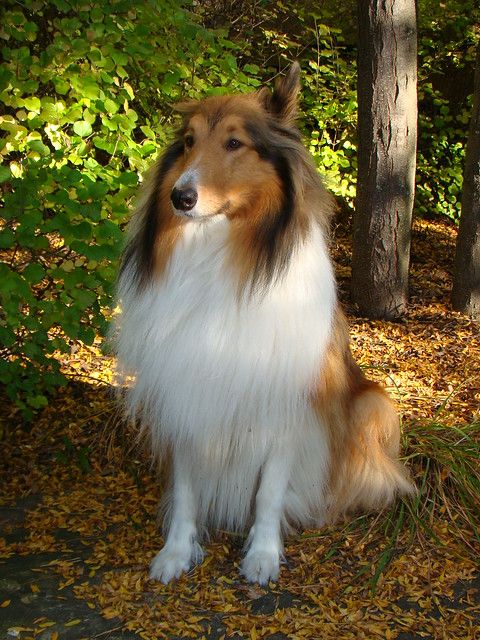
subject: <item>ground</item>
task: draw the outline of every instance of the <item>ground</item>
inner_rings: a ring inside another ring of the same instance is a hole
[[[400,503],[388,514],[359,517],[324,530],[302,532],[286,541],[285,562],[278,583],[265,588],[245,584],[238,571],[244,539],[218,531],[206,545],[206,562],[168,587],[148,581],[147,566],[162,543],[156,521],[156,506],[160,496],[159,484],[143,453],[133,445],[134,432],[117,418],[112,391],[112,360],[98,349],[72,345],[72,354],[62,363],[70,381],[31,425],[24,425],[16,408],[4,401],[1,412],[4,423],[0,475],[0,638],[80,639],[233,638],[296,638],[317,639],[378,638],[480,639],[480,575],[477,557],[480,532],[478,501],[469,512],[455,495],[455,460],[460,459],[456,448],[470,442],[465,461],[479,459],[480,345],[477,325],[449,308],[448,299],[455,230],[444,223],[419,221],[415,224],[412,263],[410,311],[400,323],[357,319],[348,303],[350,249],[344,224],[337,228],[333,245],[340,290],[352,326],[352,347],[357,359],[370,375],[384,383],[398,403],[402,415],[405,454],[421,491],[421,503]],[[432,455],[437,431],[442,437],[454,435],[440,462]]]

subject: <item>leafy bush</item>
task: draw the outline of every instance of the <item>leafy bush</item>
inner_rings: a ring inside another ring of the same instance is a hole
[[[306,116],[305,123],[309,149],[328,187],[334,194],[343,198],[352,205],[356,194],[357,158],[356,132],[357,120],[356,67],[355,57],[345,47],[340,29],[327,26],[319,21],[320,17],[313,13],[305,14],[298,12],[304,23],[303,33],[310,33],[315,39],[316,50],[314,56],[310,53],[304,65],[303,105]]]
[[[461,2],[451,0],[442,7],[430,0],[423,0],[420,7],[419,74],[419,119],[416,202],[415,211],[420,216],[442,215],[456,222],[460,216],[465,150],[471,112],[471,94],[473,90],[473,71],[474,67],[477,23],[480,18],[480,11],[476,3],[466,0]]]
[[[452,113],[449,102],[427,81],[419,92],[423,109],[419,114],[419,121],[415,213],[421,217],[430,217],[434,215],[442,215],[458,223],[461,211],[461,199],[466,140],[470,117],[471,107],[462,109],[458,114]]]
[[[259,80],[238,70],[236,58],[238,47],[226,39],[223,31],[209,32],[176,0],[157,0],[147,3],[134,3],[124,0],[106,0],[89,4],[75,0],[54,0],[48,3],[26,0],[22,4],[10,1],[4,8],[0,31],[4,63],[0,69],[0,98],[6,109],[0,118],[2,167],[0,171],[2,214],[0,221],[0,303],[0,342],[1,348],[0,377],[10,398],[16,400],[26,416],[47,403],[46,393],[64,380],[54,353],[67,353],[76,339],[90,345],[105,328],[105,311],[110,303],[117,258],[122,244],[122,227],[140,175],[166,141],[172,112],[171,104],[181,97],[225,90],[244,90],[259,85]]]

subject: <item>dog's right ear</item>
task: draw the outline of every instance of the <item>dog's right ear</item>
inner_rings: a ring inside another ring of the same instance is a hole
[[[171,105],[174,111],[181,114],[184,118],[188,118],[192,116],[194,112],[198,109],[198,100],[187,100]]]
[[[300,89],[300,65],[296,60],[288,70],[286,75],[276,81],[273,94],[266,88],[261,89],[258,94],[260,100],[266,110],[277,118],[285,125],[292,125],[297,117],[298,94]]]

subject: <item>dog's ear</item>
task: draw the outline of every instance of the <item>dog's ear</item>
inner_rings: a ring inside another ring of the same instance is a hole
[[[281,77],[276,81],[273,94],[265,88],[260,90],[259,97],[265,109],[280,120],[283,124],[288,125],[293,124],[297,116],[298,95],[300,88],[300,64],[296,61],[288,69],[286,76]]]
[[[198,100],[187,100],[180,102],[173,105],[173,110],[187,118],[191,116],[198,108]]]

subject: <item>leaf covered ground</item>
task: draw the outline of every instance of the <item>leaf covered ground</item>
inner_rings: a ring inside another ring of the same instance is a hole
[[[19,638],[165,638],[397,638],[480,639],[480,580],[478,562],[480,523],[478,456],[480,437],[480,342],[477,324],[449,309],[448,299],[455,230],[441,223],[419,221],[415,224],[412,263],[410,312],[400,323],[356,319],[346,302],[352,329],[352,345],[356,358],[371,376],[385,383],[397,401],[402,414],[406,457],[422,493],[416,501],[399,504],[387,514],[358,517],[325,530],[304,532],[286,541],[286,562],[278,582],[266,588],[248,585],[238,577],[243,538],[219,531],[206,545],[206,562],[168,587],[148,581],[147,566],[162,543],[155,518],[160,487],[145,455],[132,445],[135,433],[117,418],[112,393],[112,360],[97,347],[74,346],[62,365],[71,380],[27,428],[15,408],[6,402],[2,404],[3,431],[0,470],[0,617],[10,621],[4,632]],[[350,252],[346,229],[338,227],[333,246],[342,300],[347,301]],[[96,632],[85,624],[89,615],[103,621]],[[86,614],[74,614],[73,601],[81,602]],[[54,610],[46,605],[54,600],[62,606]]]

